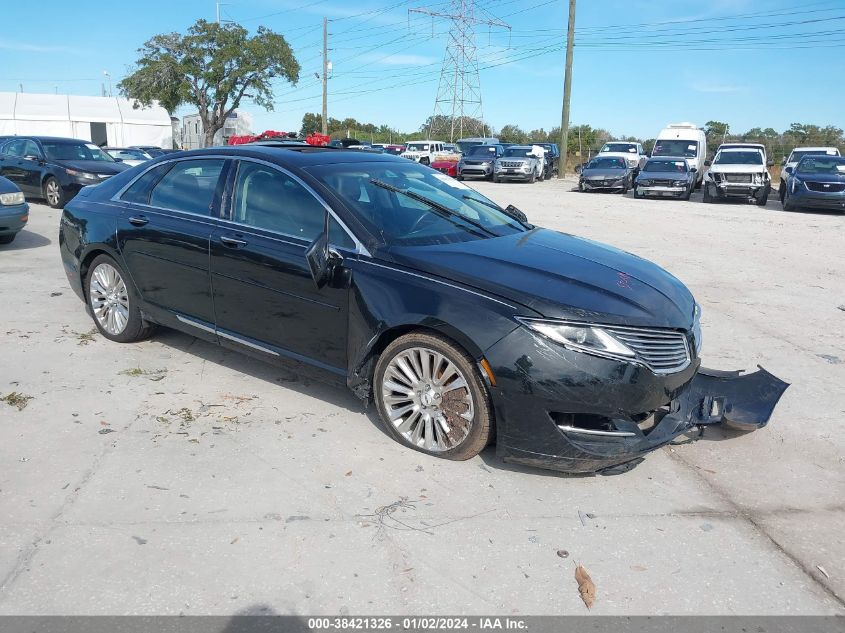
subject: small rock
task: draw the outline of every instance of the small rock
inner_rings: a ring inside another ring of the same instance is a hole
[[[557,555],[561,558],[565,559],[569,557],[569,552],[564,549],[560,549],[562,550],[557,550]]]
[[[104,428],[100,430],[99,429],[98,434],[107,434],[115,432],[115,430],[111,428]]]
[[[310,516],[298,515],[292,515],[294,516],[289,516],[285,521],[285,523],[289,523],[297,521],[306,521],[310,520]]]
[[[706,532],[712,531],[714,528],[712,524],[706,523],[700,526],[701,529]]]
[[[132,537],[136,542],[139,545],[143,545],[149,542],[145,539],[137,536],[132,536]]]

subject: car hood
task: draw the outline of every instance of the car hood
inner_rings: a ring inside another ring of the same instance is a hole
[[[763,165],[720,165],[714,164],[708,169],[714,173],[761,173],[767,171],[767,168]]]
[[[607,178],[621,178],[627,173],[627,169],[623,169],[619,168],[615,169],[600,169],[596,168],[594,169],[583,169],[581,173],[582,177],[586,179],[596,178],[600,179]]]
[[[695,302],[689,290],[676,278],[652,262],[612,247],[571,235],[540,228],[504,237],[450,244],[419,247],[392,247],[388,253],[396,263],[458,282],[525,306],[546,317],[618,324],[689,329],[692,325]]]
[[[795,172],[794,175],[801,180],[808,180],[812,182],[827,183],[841,183],[845,182],[845,173],[841,174],[831,173],[819,173]]]
[[[60,166],[76,170],[99,174],[106,174],[113,175],[121,172],[129,168],[122,163],[101,161],[81,160],[55,160],[54,163]]]
[[[641,171],[636,180],[688,180],[689,176],[689,173],[681,172],[645,172]]]
[[[503,156],[499,158],[498,157],[497,161],[520,162],[529,162],[535,160],[537,160],[536,157],[511,157]]]
[[[16,184],[4,177],[0,177],[0,194],[7,193],[15,193],[21,191]]]

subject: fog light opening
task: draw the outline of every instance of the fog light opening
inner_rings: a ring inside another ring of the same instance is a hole
[[[636,435],[633,431],[619,431],[611,418],[592,414],[580,414],[556,412],[549,412],[550,416],[559,429],[565,433],[571,433],[585,435],[616,437],[632,437]]]

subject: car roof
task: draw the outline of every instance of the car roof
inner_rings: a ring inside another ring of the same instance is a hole
[[[744,146],[739,146],[729,145],[727,146],[720,146],[718,149],[719,152],[733,152],[754,151],[758,151],[761,149],[758,147],[748,145]]]
[[[808,146],[804,147],[795,147],[792,151],[825,151],[834,150],[838,151],[838,148],[833,146],[821,147],[823,146]]]
[[[647,159],[647,162],[656,161],[687,161],[686,157],[662,156],[654,156]]]
[[[92,144],[92,141],[67,137],[60,137],[36,135],[19,135],[14,137],[15,138],[28,139],[41,141],[56,142],[81,143]]]
[[[294,145],[282,146],[246,144],[242,145],[217,147],[180,152],[178,159],[214,155],[212,156],[250,157],[271,161],[283,166],[302,167],[330,164],[365,162],[400,162],[407,165],[407,160],[388,154],[372,152],[364,152],[360,150],[334,147],[325,147],[305,145]]]

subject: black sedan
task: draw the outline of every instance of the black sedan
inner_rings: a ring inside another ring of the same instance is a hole
[[[148,336],[157,323],[274,362],[298,361],[340,378],[363,400],[373,400],[389,434],[407,447],[450,459],[472,458],[495,438],[498,454],[507,460],[573,472],[591,472],[629,462],[701,424],[726,423],[750,430],[765,425],[786,384],[762,370],[746,376],[701,369],[699,309],[685,285],[656,265],[613,248],[528,224],[525,214],[511,206],[504,209],[467,186],[423,165],[392,156],[331,148],[242,146],[191,151],[157,159],[81,192],[63,211],[59,248],[70,284],[87,306],[100,333],[110,340],[127,343]]]
[[[589,161],[582,169],[580,173],[578,187],[581,192],[603,191],[627,193],[628,189],[633,186],[634,170],[624,158],[599,156]]]
[[[126,165],[110,156],[96,145],[83,140],[52,137],[33,136],[29,137],[11,137],[0,144],[0,175],[14,182],[26,196],[44,198],[51,207],[60,208],[83,187],[100,183],[118,173],[127,169]]]

